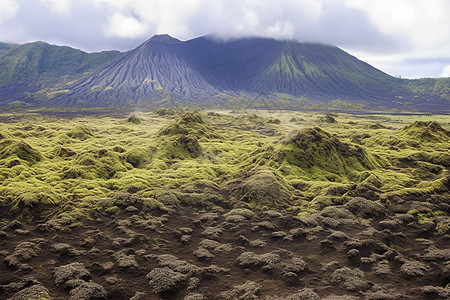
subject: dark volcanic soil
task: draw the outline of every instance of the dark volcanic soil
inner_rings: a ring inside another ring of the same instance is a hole
[[[344,209],[331,218],[332,210],[300,219],[287,212],[268,211],[255,214],[247,210],[222,211],[201,213],[185,207],[162,208],[150,216],[143,213],[140,207],[129,206],[114,217],[105,216],[93,211],[80,221],[69,226],[53,221],[42,224],[22,224],[14,221],[0,230],[0,278],[0,299],[251,299],[447,299],[450,290],[435,287],[448,285],[450,275],[449,266],[450,254],[448,235],[435,235],[423,225],[418,225],[413,216],[401,215],[366,222],[357,218]]]

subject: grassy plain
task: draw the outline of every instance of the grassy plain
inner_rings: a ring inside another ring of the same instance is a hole
[[[403,197],[422,195],[448,194],[448,168],[450,164],[450,115],[355,115],[339,113],[328,115],[318,112],[262,111],[220,111],[188,112],[171,109],[161,109],[154,112],[135,112],[131,114],[73,114],[32,112],[0,115],[0,198],[4,219],[41,220],[57,217],[75,218],[87,208],[109,209],[110,213],[117,212],[114,208],[100,207],[103,200],[119,192],[129,192],[154,205],[181,204],[207,209],[218,207],[243,207],[258,209],[275,207],[288,209],[303,215],[320,210],[329,205],[347,202],[358,189],[377,194],[377,201],[389,202],[397,195]]]

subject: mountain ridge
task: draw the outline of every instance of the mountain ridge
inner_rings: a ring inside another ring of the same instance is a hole
[[[97,67],[120,55],[120,51],[106,51],[89,53],[66,46],[58,46],[52,45],[39,41],[35,42],[29,43],[23,45],[5,44],[5,46],[0,48],[2,50],[0,64],[0,84],[9,83],[26,78],[30,76],[41,75],[47,73],[56,73],[73,74]],[[7,65],[8,61],[19,60],[13,65]]]
[[[265,38],[247,38],[228,41],[222,41],[206,37],[202,37],[182,42],[167,35],[160,35],[151,38],[113,63],[96,73],[69,88],[72,92],[50,102],[56,105],[64,105],[68,101],[73,104],[80,99],[86,99],[87,106],[105,106],[108,102],[123,106],[131,100],[139,99],[160,104],[161,99],[178,102],[190,101],[195,103],[220,102],[217,98],[221,93],[233,98],[242,97],[253,98],[261,94],[276,97],[277,93],[323,101],[328,101],[341,98],[351,101],[357,100],[379,102],[386,97],[393,99],[398,92],[395,83],[397,79],[380,71],[350,55],[337,47],[318,44],[283,41]],[[385,92],[379,94],[380,89]]]
[[[213,106],[226,107],[235,106],[237,102],[244,106],[259,97],[269,99],[280,108],[298,108],[331,103],[336,100],[380,109],[405,108],[406,103],[412,103],[407,109],[426,110],[450,110],[450,103],[447,99],[449,80],[433,80],[434,86],[428,81],[407,80],[393,77],[373,67],[335,46],[312,43],[302,43],[291,40],[278,40],[267,38],[244,38],[225,41],[206,36],[185,41],[181,41],[166,34],[160,34],[152,37],[134,49],[124,53],[111,51],[90,54],[67,47],[35,44],[32,50],[30,44],[12,46],[8,44],[0,44],[0,66],[5,63],[11,51],[24,51],[18,58],[35,57],[31,66],[16,63],[12,68],[3,68],[4,75],[0,81],[0,104],[5,104],[12,98],[36,105],[53,106],[76,106],[95,107],[126,106],[131,107],[144,104],[149,107],[178,105]],[[17,86],[17,82],[31,81],[29,90]],[[288,101],[279,101],[280,95]],[[44,55],[46,47],[50,54]],[[23,77],[16,80],[17,73]],[[24,71],[17,72],[22,65]],[[65,63],[69,54],[71,58]]]

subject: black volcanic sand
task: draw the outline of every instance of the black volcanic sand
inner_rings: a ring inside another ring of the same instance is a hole
[[[140,205],[123,207],[119,214],[109,217],[93,211],[79,222],[67,226],[54,220],[44,223],[23,224],[14,220],[0,230],[0,259],[0,299],[442,299],[449,298],[449,288],[436,288],[448,285],[450,277],[450,252],[448,235],[435,235],[426,224],[419,225],[414,216],[404,214],[386,218],[381,211],[372,210],[374,218],[370,223],[349,212],[368,199],[356,198],[346,206],[336,206],[301,219],[288,212],[271,210],[254,213],[246,209],[220,210],[213,212],[199,212],[187,207],[161,207],[153,210],[151,218],[143,213]]]

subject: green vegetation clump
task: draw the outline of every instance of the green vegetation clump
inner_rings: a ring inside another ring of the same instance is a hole
[[[277,125],[281,123],[281,120],[277,119],[270,119],[266,122],[270,124],[275,124]]]
[[[381,188],[383,184],[380,178],[376,175],[370,172],[364,172],[359,176],[358,181],[364,184],[366,184],[372,186],[376,188]]]
[[[379,123],[373,123],[375,124],[370,124],[368,127],[371,129],[388,129],[387,127]]]
[[[193,207],[203,208],[210,209],[215,206],[219,205],[223,207],[231,206],[229,201],[225,201],[224,197],[218,192],[219,187],[212,182],[201,180],[203,181],[198,181],[191,184],[187,184],[181,187],[181,191],[177,196],[179,199],[181,204]]]
[[[152,160],[152,153],[151,149],[139,148],[132,148],[126,152],[124,157],[125,157],[126,162],[130,164],[135,168],[141,168],[143,167]],[[119,151],[115,151],[120,153],[120,149]],[[118,150],[117,148],[114,149]]]
[[[170,142],[166,145],[164,154],[166,158],[173,160],[174,159],[182,159],[197,158],[202,154],[203,150],[199,143],[198,139],[195,136],[182,134],[174,140]]]
[[[74,179],[76,178],[93,179],[97,178],[108,179],[112,178],[117,172],[126,171],[124,164],[116,153],[101,148],[100,150],[81,153],[76,157],[75,164],[64,167],[62,171],[64,179]]]
[[[323,173],[334,174],[341,178],[349,175],[353,172],[376,168],[377,164],[376,159],[372,157],[361,147],[355,146],[342,142],[337,138],[317,127],[313,128],[306,128],[292,131],[283,142],[283,146],[278,153],[278,159],[280,162],[284,161],[299,168],[304,171],[312,173]],[[334,176],[327,176],[333,181]]]
[[[450,136],[450,132],[442,127],[439,123],[432,121],[425,122],[423,121],[415,121],[414,123],[405,127],[401,129],[401,134],[408,137],[413,138],[420,141],[433,142],[449,142]]]
[[[449,153],[437,152],[429,153],[431,152],[416,152],[410,155],[406,158],[410,161],[414,161],[419,162],[419,161],[426,162],[437,165],[441,165],[445,167],[450,167],[450,155]]]
[[[169,125],[160,130],[158,134],[161,138],[161,147],[158,156],[164,159],[174,160],[175,159],[182,159],[197,158],[201,156],[203,152],[202,147],[199,142],[199,139],[213,139],[218,138],[214,128],[206,121],[201,114],[194,112],[187,112],[170,125]]]
[[[178,111],[174,108],[160,108],[155,111],[155,113],[156,115],[161,116],[172,116],[176,114],[177,112]]]
[[[330,114],[326,114],[325,117],[322,117],[319,119],[321,122],[333,124],[333,123],[337,123],[337,120],[336,120],[334,115]]]
[[[255,114],[250,114],[252,115],[245,115],[240,118],[240,123],[244,125],[251,126],[263,126],[266,121],[266,119],[260,116]]]
[[[72,157],[72,156],[76,155],[76,152],[71,149],[67,147],[58,146],[53,150],[53,154],[59,157],[64,158]]]
[[[140,123],[142,122],[141,119],[134,115],[132,115],[126,120],[129,122],[136,125],[142,124]]]
[[[57,207],[60,203],[68,200],[60,191],[48,185],[43,184],[37,181],[30,182],[14,182],[14,184],[0,187],[0,197],[2,204],[7,206],[9,209],[10,217],[15,217],[26,222],[28,222],[36,218],[42,218],[42,214],[55,214],[57,211]]]
[[[178,123],[173,123],[166,127],[161,130],[159,134],[161,136],[167,135],[169,136],[181,134],[187,135],[189,133],[188,129],[187,129]]]
[[[70,138],[81,140],[83,141],[93,136],[93,134],[92,129],[85,125],[81,125],[83,126],[77,126],[70,130],[67,134]]]
[[[125,192],[117,192],[107,198],[104,198],[94,201],[94,205],[95,209],[106,215],[118,214],[122,210],[126,209],[128,206],[132,206],[139,207],[143,213],[148,213],[155,210],[163,208],[163,204],[155,199],[153,198],[145,198],[140,195],[136,194],[132,194]]]
[[[27,143],[23,141],[19,140],[12,140],[8,139],[0,142],[0,159],[10,158],[17,158],[28,162],[32,164],[42,160],[42,156],[40,152],[32,147]]]
[[[204,136],[205,137],[212,138],[217,137],[214,132],[214,130],[211,125],[206,122],[201,114],[194,112],[187,112],[173,123],[166,127],[162,129],[159,133],[160,136],[168,136],[176,135],[180,134],[185,135],[191,134],[200,137]]]

